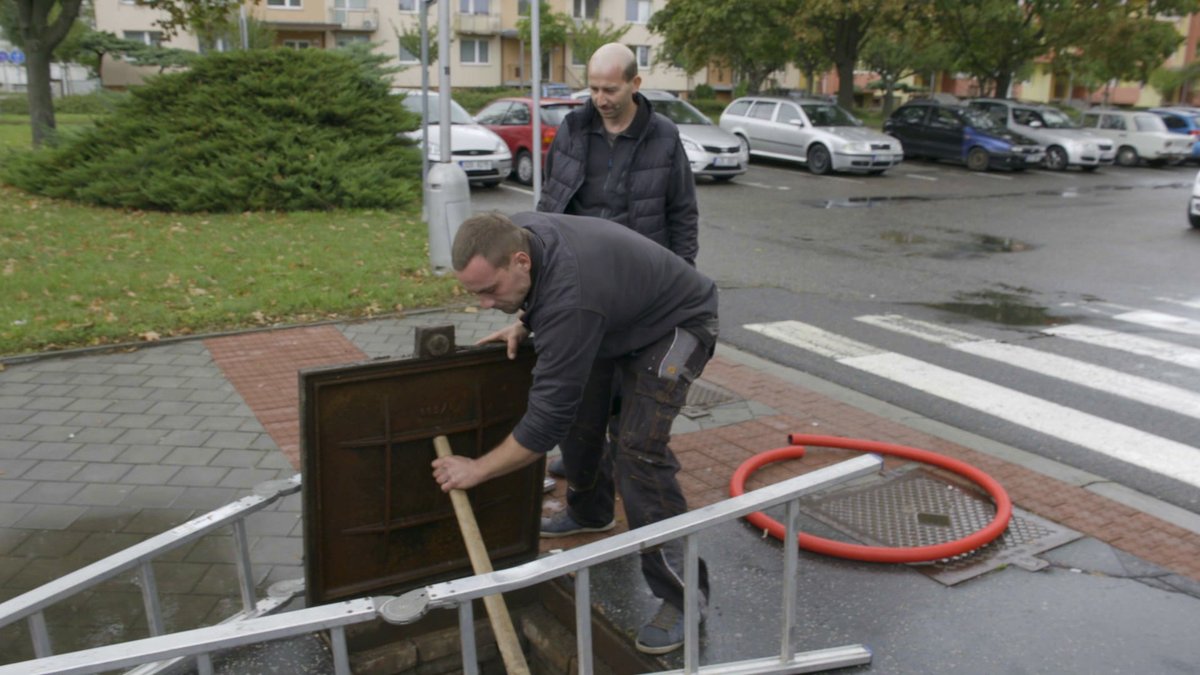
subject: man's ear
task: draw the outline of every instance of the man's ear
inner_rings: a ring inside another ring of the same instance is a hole
[[[516,251],[511,258],[511,263],[516,265],[520,269],[527,271],[531,268],[531,258],[528,252],[521,251]]]

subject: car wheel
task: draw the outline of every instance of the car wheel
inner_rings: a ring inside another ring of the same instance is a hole
[[[980,147],[974,147],[968,153],[966,163],[969,170],[976,171],[987,171],[989,164],[989,155],[987,151]]]
[[[1091,173],[1096,171],[1099,167],[1095,165],[1084,166],[1080,167],[1083,172]]]
[[[1200,229],[1200,215],[1192,213],[1190,207],[1188,211],[1188,216],[1189,222],[1192,228]]]
[[[1067,169],[1068,165],[1068,156],[1064,149],[1058,146],[1052,146],[1047,149],[1043,163],[1045,168],[1055,171],[1061,171]]]
[[[528,151],[522,150],[518,152],[516,160],[516,175],[518,182],[527,185],[533,184],[533,164],[531,155]]]
[[[744,150],[749,154],[751,147],[749,142],[746,137],[739,133],[736,135]]]
[[[831,158],[829,152],[825,146],[821,145],[813,145],[809,150],[807,156],[807,162],[809,170],[814,174],[819,175],[825,175],[831,172]]]
[[[1129,167],[1136,166],[1139,162],[1139,157],[1136,149],[1130,146],[1123,146],[1118,150],[1116,158],[1117,163],[1122,166]]]

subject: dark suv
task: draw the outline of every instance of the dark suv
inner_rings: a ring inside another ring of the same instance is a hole
[[[905,157],[921,157],[952,160],[963,163],[971,170],[984,171],[990,168],[1004,168],[1019,170],[1041,163],[1045,149],[1031,139],[1019,135],[1000,125],[985,113],[960,105],[927,100],[908,102],[896,110],[884,123],[884,131],[900,140],[904,147]]]

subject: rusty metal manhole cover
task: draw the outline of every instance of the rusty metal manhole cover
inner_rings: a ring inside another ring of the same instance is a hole
[[[380,361],[301,371],[302,445],[306,591],[310,605],[381,592],[399,592],[437,580],[471,575],[471,567],[448,495],[442,492],[432,477],[433,437],[446,435],[456,455],[479,456],[503,440],[524,413],[535,358],[532,349],[523,348],[515,361],[507,358],[503,346],[458,351],[437,357]],[[538,551],[544,461],[539,462],[468,490],[490,556],[497,569],[534,558]]]
[[[841,489],[802,499],[801,508],[805,514],[864,544],[893,547],[911,547],[933,545],[963,538],[986,526],[995,517],[995,507],[985,494],[951,481],[921,467],[890,473],[865,486]],[[1005,533],[985,547],[951,559],[916,566],[918,570],[942,584],[952,585],[1011,563],[1032,571],[1048,565],[1034,555],[1081,538],[1080,533],[1014,507],[1013,516]]]

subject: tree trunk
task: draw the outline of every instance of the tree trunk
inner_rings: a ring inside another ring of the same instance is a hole
[[[840,106],[849,110],[854,107],[854,71],[855,61],[846,59],[838,59],[836,66],[839,79],[839,86],[838,90],[837,101]]]
[[[999,75],[995,81],[995,90],[994,95],[998,98],[1007,97],[1013,78],[1012,73],[1006,72]]]
[[[883,102],[882,117],[885,119],[889,117],[893,109],[895,100],[894,89],[892,82],[885,83],[885,92]]]
[[[26,42],[26,56],[27,92],[32,130],[32,143],[34,148],[40,147],[43,143],[53,137],[56,129],[56,124],[50,78],[51,51],[36,42]]]

